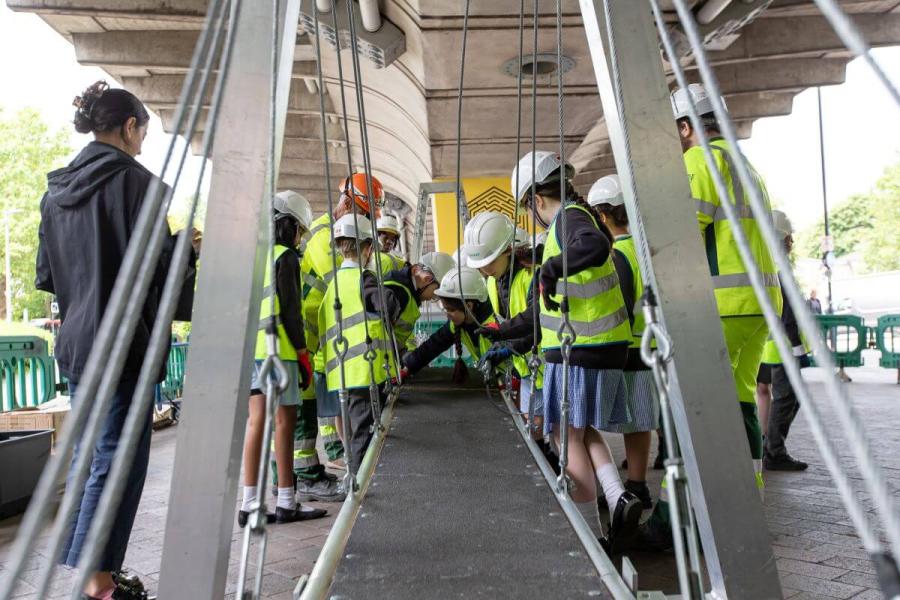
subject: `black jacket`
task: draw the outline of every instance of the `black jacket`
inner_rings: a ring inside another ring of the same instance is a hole
[[[41,201],[41,214],[35,285],[39,289],[56,295],[60,310],[61,325],[55,344],[55,355],[62,374],[77,383],[83,372],[148,187],[154,176],[130,156],[112,146],[95,141],[88,144],[67,167],[51,172],[48,176],[48,190]],[[145,357],[163,286],[174,248],[175,237],[168,236],[139,319],[123,370],[122,379],[137,377]],[[189,321],[195,274],[192,257],[175,319]]]
[[[290,247],[276,260],[276,291],[279,302],[281,323],[289,340],[295,349],[299,351],[306,348],[305,336],[301,308],[301,288],[299,276],[300,258],[298,251]]]

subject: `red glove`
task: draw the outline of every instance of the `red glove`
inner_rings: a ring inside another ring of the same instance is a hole
[[[511,389],[516,392],[519,392],[521,387],[521,379],[517,377],[512,377],[511,380]]]
[[[313,370],[311,365],[308,351],[301,351],[298,355],[298,365],[300,373],[301,387],[304,390],[308,389],[313,381]]]

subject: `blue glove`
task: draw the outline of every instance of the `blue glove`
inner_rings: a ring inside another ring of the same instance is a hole
[[[507,347],[495,347],[486,352],[482,359],[484,361],[490,362],[491,366],[496,366],[506,360],[512,355],[512,351]]]
[[[802,356],[798,357],[798,364],[800,369],[808,368],[811,367],[811,360],[809,354],[805,354]]]

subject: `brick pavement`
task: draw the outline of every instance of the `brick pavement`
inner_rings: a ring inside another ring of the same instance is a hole
[[[810,463],[810,469],[803,473],[766,473],[765,511],[785,595],[793,600],[832,599],[874,600],[882,598],[871,566],[818,454],[801,410],[789,439],[790,452]],[[155,590],[158,578],[171,468],[174,459],[175,429],[155,432],[148,479],[125,563]],[[893,490],[900,490],[900,429],[896,426],[900,412],[900,390],[893,372],[881,369],[865,368],[849,370],[854,381],[849,388],[852,400],[864,422],[876,455]],[[329,530],[333,517],[314,522],[273,526],[266,561],[265,599],[288,600],[298,578],[311,570],[319,550]],[[641,588],[675,592],[673,559],[669,556],[660,557],[637,553],[633,557],[639,569]],[[235,525],[226,599],[233,599],[242,537]],[[0,520],[0,564],[6,556],[19,519]],[[67,597],[72,574],[60,572],[47,600]],[[844,446],[840,456],[855,486],[861,483],[851,454]],[[815,390],[821,390],[821,375],[813,370],[806,373]],[[858,499],[869,513],[873,512],[871,498],[861,493]],[[651,490],[657,488],[661,472],[650,473]],[[614,452],[621,458],[623,450],[618,440],[611,440]],[[15,598],[30,599],[35,595],[27,587]],[[833,411],[824,409],[829,424],[833,426]],[[25,582],[34,580],[34,571],[26,573]],[[334,515],[338,505],[325,505]]]

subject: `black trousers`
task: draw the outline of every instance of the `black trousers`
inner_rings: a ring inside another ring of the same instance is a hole
[[[769,415],[765,445],[765,454],[770,457],[777,458],[787,454],[785,444],[791,425],[799,410],[800,405],[783,365],[772,365],[772,401]]]
[[[369,388],[356,388],[348,390],[348,414],[350,421],[349,463],[353,473],[358,473],[361,463],[373,436],[375,424]],[[380,407],[384,405],[384,386],[378,388],[378,402]]]

